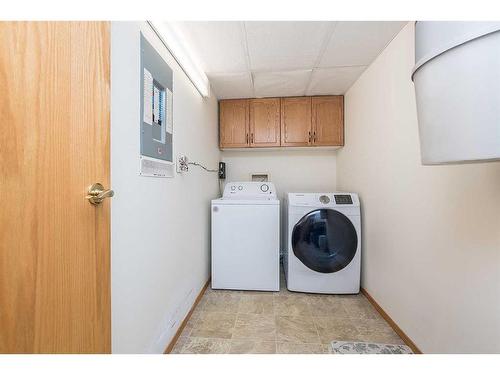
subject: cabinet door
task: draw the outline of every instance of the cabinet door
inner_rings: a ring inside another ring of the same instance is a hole
[[[310,145],[312,140],[311,117],[311,97],[301,97],[299,98],[281,98],[281,124],[282,146],[306,146]]]
[[[249,100],[245,99],[237,100],[221,100],[219,105],[220,113],[220,148],[230,148],[249,147]]]
[[[312,116],[313,144],[316,146],[342,146],[344,143],[344,127],[343,104],[343,96],[327,96],[323,97],[312,97]]]
[[[250,147],[271,147],[280,146],[280,98],[268,98],[266,99],[254,99],[250,100]]]

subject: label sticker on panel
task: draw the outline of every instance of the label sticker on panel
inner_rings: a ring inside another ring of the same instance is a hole
[[[153,119],[153,76],[148,70],[144,68],[144,88],[143,93],[144,91],[143,106],[143,122],[152,125]]]

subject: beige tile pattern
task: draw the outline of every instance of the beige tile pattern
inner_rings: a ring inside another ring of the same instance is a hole
[[[257,339],[232,339],[229,353],[232,354],[276,354],[276,342],[273,340],[270,341]]]
[[[381,318],[377,311],[373,307],[367,299],[362,295],[357,296],[347,296],[341,299],[342,304],[349,316],[358,318],[363,319],[377,319]]]
[[[202,302],[202,309],[205,311],[217,312],[226,313],[237,313],[241,297],[239,293],[234,294],[226,293],[208,293],[203,297]]]
[[[194,326],[189,336],[189,337],[210,338],[215,338],[228,339],[232,338],[236,318],[236,314],[229,314],[217,312],[204,311]]]
[[[342,301],[342,297],[329,295],[308,295],[308,302],[311,312],[312,316],[318,317],[323,316],[330,317],[334,317],[339,319],[343,319],[348,318],[348,314]]]
[[[282,342],[311,343],[320,343],[320,339],[312,317],[302,316],[276,316],[277,341]]]
[[[277,342],[277,346],[276,351],[279,354],[327,354],[330,352],[328,344],[308,344],[292,342]]]
[[[229,353],[230,346],[231,344],[231,340],[217,339],[213,339],[194,337],[187,337],[186,341],[180,350],[180,354],[225,354]]]
[[[274,315],[274,298],[272,294],[266,294],[261,295],[257,294],[243,294],[240,298],[238,309],[238,313],[247,314],[265,314]]]
[[[238,314],[233,332],[233,338],[259,339],[276,341],[276,329],[275,318],[273,315],[255,314]]]
[[[288,295],[282,296],[277,294],[274,298],[274,311],[275,315],[282,316],[311,316],[311,309],[309,303],[308,297],[304,295]]]
[[[320,337],[321,343],[326,344],[330,343],[332,340],[345,341],[359,341],[360,335],[355,325],[351,321],[350,319],[340,319],[328,317],[315,317],[314,322],[317,329],[319,337]]]
[[[399,337],[378,313],[362,294],[346,296],[297,293],[288,291],[282,276],[280,292],[271,292],[207,290],[181,334],[172,352],[176,354],[185,353],[238,353],[271,354],[275,353],[286,354],[323,354],[331,352],[329,344],[332,340],[353,341],[366,341],[395,344],[403,344]]]

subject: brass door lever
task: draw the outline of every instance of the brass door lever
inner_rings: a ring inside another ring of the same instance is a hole
[[[104,188],[102,184],[98,183],[94,183],[94,184],[90,186],[88,190],[88,194],[86,197],[92,205],[97,205],[101,204],[104,199],[109,197],[113,197],[114,195],[114,191],[110,189],[106,190]]]

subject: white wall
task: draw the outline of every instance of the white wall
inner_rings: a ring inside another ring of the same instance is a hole
[[[436,166],[422,166],[420,162],[418,132],[413,85],[409,77],[414,61],[414,25],[409,23],[347,93],[345,99],[346,146],[337,153],[337,179],[339,189],[358,191],[362,200],[363,220],[363,242],[362,285],[424,352],[434,353],[469,352],[500,352],[500,163]]]
[[[179,68],[146,23],[122,22],[113,22],[111,36],[111,182],[116,194],[112,201],[112,275],[112,349],[114,353],[159,353],[163,351],[191,306],[202,287],[209,277],[209,201],[218,195],[218,182],[216,174],[210,174],[193,167],[186,175],[178,175],[170,179],[142,177],[138,175],[139,157],[140,49],[140,31],[144,32],[146,37],[157,49],[174,71],[174,155],[181,152],[196,160],[215,168],[219,160],[217,133],[217,104],[215,98],[203,99]]]
[[[336,187],[336,150],[314,150],[279,150],[223,151],[221,155],[222,160],[227,163],[226,167],[227,175],[226,181],[249,181],[251,173],[267,172],[270,176],[270,180],[274,183],[280,197],[287,192],[305,192],[334,191]]]

